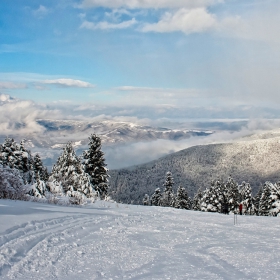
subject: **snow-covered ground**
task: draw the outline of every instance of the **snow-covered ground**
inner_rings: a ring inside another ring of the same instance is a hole
[[[279,256],[280,248],[280,219],[271,217],[238,216],[238,226],[233,226],[233,215],[226,215],[180,210],[170,208],[124,205],[106,202],[99,202],[87,207],[68,207],[20,201],[0,200],[0,279],[144,279],[280,279],[280,260]]]

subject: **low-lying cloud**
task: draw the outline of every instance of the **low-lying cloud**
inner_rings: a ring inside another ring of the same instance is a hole
[[[42,81],[43,84],[55,85],[63,87],[69,87],[86,88],[92,88],[96,86],[92,84],[84,81],[72,79],[61,78],[63,79],[51,79]]]

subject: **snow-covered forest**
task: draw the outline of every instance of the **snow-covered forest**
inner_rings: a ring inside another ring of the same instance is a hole
[[[53,167],[49,175],[46,167],[44,167],[39,154],[33,156],[30,151],[25,148],[24,141],[17,143],[11,138],[6,138],[5,142],[0,146],[0,198],[5,198],[27,200],[45,200],[49,202],[58,203],[82,204],[88,201],[93,201],[98,197],[102,199],[106,198],[108,190],[108,176],[104,155],[101,149],[101,141],[99,137],[93,134],[89,137],[89,149],[84,151],[81,157],[77,156],[71,142],[67,143],[57,161]]]
[[[239,185],[230,176],[226,182],[219,180],[213,181],[210,187],[205,189],[206,190],[199,189],[193,198],[190,198],[185,188],[178,186],[176,194],[173,189],[174,183],[171,172],[167,172],[165,182],[163,185],[163,193],[160,188],[156,188],[150,199],[147,193],[143,199],[143,205],[148,205],[168,207],[172,207],[189,210],[208,212],[215,212],[227,214],[232,213],[246,215],[273,216],[277,216],[280,211],[280,182],[274,184],[268,181],[259,190],[255,196],[252,195],[252,189],[249,183],[243,182]]]
[[[89,137],[88,150],[84,151],[81,157],[77,156],[71,142],[67,143],[52,169],[50,174],[43,164],[39,154],[32,155],[30,151],[25,148],[24,141],[17,143],[12,138],[6,138],[5,142],[0,146],[0,198],[7,198],[25,200],[41,200],[54,203],[84,204],[88,202],[94,202],[96,198],[105,199],[110,196],[115,197],[114,189],[110,189],[108,170],[106,166],[104,155],[101,149],[101,138],[93,134]],[[237,212],[238,205],[242,204],[243,208],[242,213],[249,215],[277,216],[280,211],[280,183],[265,182],[253,197],[251,185],[243,181],[240,185],[230,176],[226,182],[221,179],[209,181],[208,186],[203,186],[191,197],[187,189],[180,184],[176,186],[171,172],[167,171],[162,191],[158,186],[151,195],[146,193],[139,204],[136,200],[133,204],[138,204],[179,208],[180,209],[222,213],[227,212]],[[127,189],[124,188],[120,196],[119,202],[128,201],[129,195],[125,197]],[[149,177],[150,173],[145,175]]]

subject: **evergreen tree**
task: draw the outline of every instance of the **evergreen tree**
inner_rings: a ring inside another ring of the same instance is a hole
[[[25,149],[24,144],[25,140],[22,140],[20,144],[17,144],[14,139],[10,138],[6,138],[4,143],[0,146],[0,163],[4,166],[10,166],[8,167],[18,169],[23,179],[25,184],[33,184],[35,181],[35,175],[33,169],[33,159],[29,150]]]
[[[225,194],[226,202],[228,205],[228,210],[231,211],[235,211],[239,205],[240,199],[240,195],[238,185],[233,179],[231,176],[230,176],[225,184]]]
[[[252,194],[252,190],[250,184],[245,182],[242,182],[242,184],[239,188],[240,195],[240,199],[243,206],[244,211],[244,215],[245,214],[249,215],[248,214],[252,215],[255,213],[254,208]]]
[[[168,171],[166,174],[166,179],[164,184],[162,185],[165,187],[164,190],[162,197],[161,204],[161,206],[169,207],[171,206],[172,208],[174,201],[174,197],[173,188],[174,182],[172,177],[172,173]]]
[[[158,189],[155,189],[155,191],[151,198],[151,205],[154,206],[160,206],[161,204],[162,195],[161,192],[160,188],[156,188]]]
[[[145,194],[144,198],[143,199],[143,205],[147,206],[150,205],[150,199],[148,194]]]
[[[268,182],[267,181],[264,185],[262,194],[260,199],[259,206],[259,215],[266,216],[268,216],[271,208],[271,203],[270,199],[271,193],[271,187],[272,183]]]
[[[202,196],[203,196],[201,188],[199,188],[193,199],[192,208],[192,209],[196,211],[200,211],[201,209],[201,204]]]
[[[222,211],[222,204],[223,204],[225,200],[224,195],[224,185],[218,180],[211,182],[211,187],[206,189],[203,193],[203,195],[201,201],[201,211],[212,212],[217,212],[221,213]]]
[[[260,200],[263,192],[263,188],[262,185],[259,189],[258,193],[256,195],[253,199],[253,203],[255,208],[255,213],[258,217],[259,213],[259,208]]]
[[[49,175],[46,167],[44,167],[43,163],[39,154],[38,153],[34,155],[33,162],[33,169],[37,180],[46,181],[48,180]]]
[[[109,186],[108,181],[109,176],[108,174],[108,170],[105,163],[104,154],[101,149],[101,138],[94,134],[89,137],[89,149],[83,152],[83,157],[84,161],[83,162],[85,171],[90,177],[91,182],[95,189],[97,191],[101,198],[103,198],[107,195]]]
[[[74,150],[71,142],[66,144],[66,145],[62,153],[59,157],[56,163],[53,167],[51,175],[49,180],[54,182],[54,185],[61,185],[63,193],[73,198],[72,202],[75,203],[80,204],[85,197],[94,197],[95,194],[88,174],[84,170],[80,160],[77,156]]]
[[[264,185],[263,191],[260,199],[259,206],[259,215],[268,216],[277,216],[280,210],[280,185],[278,184],[273,184],[270,182],[266,182]]]
[[[191,209],[191,201],[186,190],[186,189],[181,186],[179,186],[177,192],[177,194],[175,198],[174,207],[180,209],[187,209],[187,210]]]

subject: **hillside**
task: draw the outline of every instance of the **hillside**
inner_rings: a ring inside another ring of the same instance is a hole
[[[180,184],[187,189],[192,197],[199,187],[205,188],[209,186],[212,180],[220,178],[225,180],[231,175],[238,182],[246,181],[250,183],[254,193],[266,180],[270,180],[274,182],[280,180],[280,139],[278,131],[245,138],[242,142],[205,145],[192,147],[167,156],[143,165],[136,166],[131,168],[110,171],[111,178],[110,181],[112,197],[117,200],[129,203],[141,203],[143,197],[145,193],[151,195],[158,186],[162,189],[166,172],[171,171],[173,175],[176,189]]]
[[[127,205],[105,202],[97,202],[86,207],[66,207],[33,202],[0,200],[0,279],[68,279],[148,279],[279,279],[279,268],[278,257],[280,248],[279,227],[277,219],[272,217],[238,216],[238,226],[233,226],[233,215],[223,215],[215,213],[207,213],[170,208]]]

